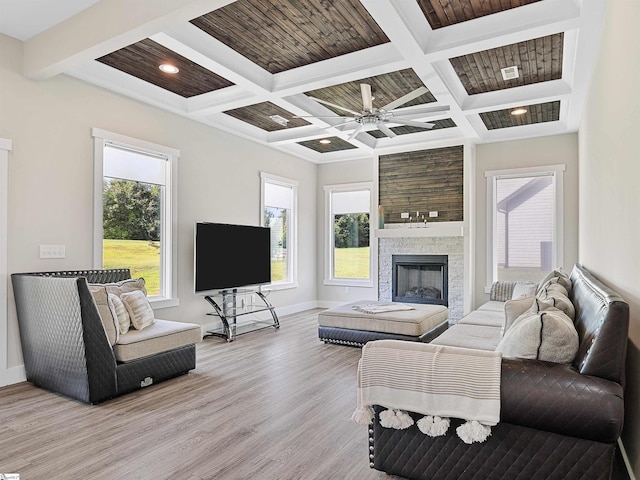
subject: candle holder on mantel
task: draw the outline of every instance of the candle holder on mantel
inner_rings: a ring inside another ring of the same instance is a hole
[[[378,228],[380,229],[384,229],[385,219],[385,215],[384,206],[380,205],[378,207]]]

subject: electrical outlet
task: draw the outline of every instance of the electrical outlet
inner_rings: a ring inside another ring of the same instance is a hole
[[[345,294],[349,294],[350,292],[350,287],[345,287]]]
[[[430,211],[429,213],[429,217],[432,218],[437,218],[438,216],[438,211]]]
[[[401,213],[401,218],[403,219],[407,219],[409,218],[409,214],[408,212],[405,212]]]
[[[60,259],[65,258],[65,245],[40,245],[40,259]]]

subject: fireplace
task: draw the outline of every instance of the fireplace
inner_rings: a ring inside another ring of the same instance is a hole
[[[392,301],[399,302],[434,304],[448,306],[448,255],[392,255]]]

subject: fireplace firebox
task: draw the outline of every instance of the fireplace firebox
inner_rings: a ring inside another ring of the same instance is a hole
[[[434,304],[448,306],[448,255],[392,255],[392,301],[399,302]]]

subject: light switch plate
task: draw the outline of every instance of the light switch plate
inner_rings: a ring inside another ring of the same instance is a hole
[[[40,245],[40,259],[60,259],[65,258],[65,245]]]

